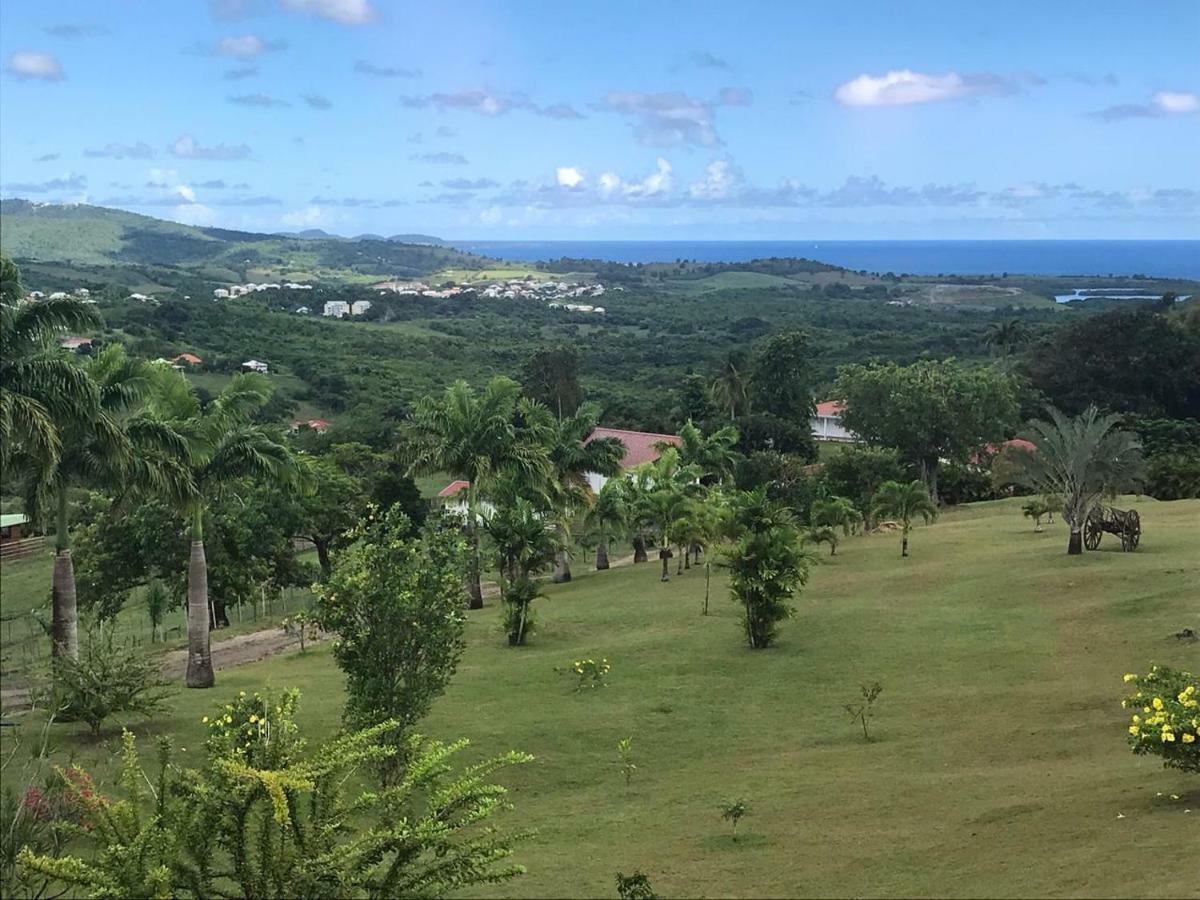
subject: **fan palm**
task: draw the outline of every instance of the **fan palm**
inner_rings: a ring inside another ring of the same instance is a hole
[[[180,436],[180,450],[168,449],[165,454],[173,465],[174,477],[165,480],[158,490],[184,511],[188,521],[190,544],[187,603],[188,653],[186,680],[187,687],[210,688],[215,681],[211,657],[211,623],[204,536],[204,516],[208,505],[244,477],[285,484],[301,481],[300,467],[275,429],[250,422],[252,416],[270,400],[272,384],[262,374],[237,374],[228,386],[203,409],[183,376],[165,378],[163,388],[151,400],[152,411]]]
[[[1082,554],[1082,531],[1089,514],[1102,498],[1134,485],[1145,475],[1140,442],[1135,435],[1118,429],[1118,416],[1102,415],[1093,405],[1078,416],[1069,417],[1053,407],[1049,409],[1050,421],[1038,420],[1031,422],[1022,436],[1036,446],[1034,450],[1019,450],[1014,453],[1018,481],[1041,491],[1058,495],[1062,502],[1062,516],[1071,528],[1067,554]]]
[[[412,472],[428,474],[444,471],[466,482],[467,516],[464,525],[469,547],[469,570],[467,580],[470,609],[483,607],[480,573],[481,568],[478,505],[481,492],[492,488],[499,478],[510,475],[532,485],[542,485],[551,478],[547,449],[535,441],[518,423],[519,383],[507,378],[498,377],[491,380],[479,394],[464,381],[459,380],[450,385],[441,399],[425,398],[417,403],[407,426],[403,453]]]
[[[874,506],[876,516],[900,522],[902,533],[902,557],[908,557],[908,538],[913,522],[919,518],[929,523],[937,514],[937,508],[924,485],[919,479],[906,483],[889,481],[882,484],[875,495]]]
[[[32,460],[37,459],[40,470],[48,472],[56,465],[62,448],[62,440],[55,425],[56,421],[84,418],[95,410],[98,399],[96,389],[87,376],[57,345],[56,338],[63,332],[93,327],[100,321],[93,306],[71,297],[26,302],[18,298],[21,290],[15,275],[5,275],[4,300],[0,305],[0,465],[6,465],[14,453],[20,452]],[[6,269],[16,270],[9,262]]]

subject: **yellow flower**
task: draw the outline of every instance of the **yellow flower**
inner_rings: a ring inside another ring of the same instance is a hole
[[[1137,680],[1137,675],[1132,673],[1128,673],[1123,676],[1123,682],[1129,682]]]
[[[1160,739],[1164,742],[1175,742],[1175,735],[1171,732],[1167,731],[1163,731]]]
[[[251,715],[249,718],[249,722],[252,724],[258,722],[259,718],[257,715]]]
[[[207,724],[209,721],[209,717],[205,715],[202,719],[202,724]]]
[[[1131,735],[1139,735],[1139,727],[1136,725],[1131,725],[1128,730]]]
[[[1159,711],[1163,710],[1164,706],[1162,699],[1158,697],[1154,697],[1152,701],[1152,705],[1154,709]]]
[[[1187,744],[1193,743],[1196,739],[1195,735],[1189,733],[1185,733],[1182,737],[1182,742]]]

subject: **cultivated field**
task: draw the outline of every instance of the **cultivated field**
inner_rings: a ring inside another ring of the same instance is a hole
[[[494,602],[471,617],[468,651],[450,688],[423,725],[428,735],[470,738],[479,756],[514,748],[536,754],[537,762],[505,776],[515,808],[499,823],[538,832],[516,852],[528,875],[479,894],[513,896],[614,896],[614,872],[642,869],[661,896],[1061,896],[1200,896],[1191,859],[1200,840],[1200,792],[1194,776],[1162,769],[1156,758],[1132,757],[1125,743],[1121,675],[1157,663],[1197,668],[1200,644],[1179,642],[1173,632],[1200,624],[1200,502],[1124,498],[1141,511],[1144,533],[1138,552],[1124,555],[1109,537],[1096,552],[1068,559],[1063,525],[1035,534],[1014,500],[949,509],[937,524],[913,531],[910,559],[900,560],[897,535],[850,538],[815,570],[775,648],[748,651],[716,568],[710,616],[702,617],[703,568],[660,584],[655,563],[594,574],[578,559],[577,578],[534,605],[540,626],[525,649],[505,647]],[[168,713],[138,733],[173,732],[185,760],[197,761],[204,714],[234,691],[297,686],[304,692],[300,720],[313,738],[338,726],[342,681],[325,646],[220,672],[215,691],[181,691]],[[114,738],[92,745],[71,725],[54,725],[49,733],[58,758],[72,756],[110,782]],[[842,708],[871,679],[884,684],[869,744]],[[608,687],[576,693],[562,669],[583,657],[609,659]],[[735,844],[717,806],[735,797],[750,804]],[[617,741],[631,735],[637,769],[628,788],[617,766]],[[35,740],[40,716],[27,713],[16,730]]]

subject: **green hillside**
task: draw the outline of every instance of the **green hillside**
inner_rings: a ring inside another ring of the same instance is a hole
[[[52,262],[77,267],[164,266],[179,270],[180,277],[195,276],[215,281],[321,277],[366,281],[382,277],[417,277],[448,268],[477,269],[490,261],[451,248],[427,243],[405,243],[390,239],[362,240],[262,234],[182,225],[124,211],[80,204],[45,204],[16,199],[0,201],[0,249],[24,264]]]

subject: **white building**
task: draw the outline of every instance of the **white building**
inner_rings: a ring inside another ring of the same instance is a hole
[[[341,318],[350,313],[350,304],[345,301],[337,300],[325,302],[323,310],[323,316],[328,317]]]
[[[620,463],[622,470],[627,471],[639,465],[657,460],[661,453],[657,446],[662,443],[680,445],[680,438],[674,435],[601,427],[597,427],[588,438],[587,442],[600,438],[618,438],[627,450]],[[585,477],[593,493],[598,493],[607,481],[607,477],[590,471]]]
[[[229,290],[222,288],[218,288],[213,290],[214,299],[224,299],[229,298],[230,294]]]
[[[816,415],[810,422],[812,435],[816,440],[833,441],[852,441],[856,439],[854,434],[843,426],[841,414],[844,407],[839,401],[823,401],[816,404]]]
[[[253,359],[243,363],[241,368],[246,371],[257,372],[263,374],[268,373],[270,367],[266,363]]]
[[[372,307],[371,301],[365,300],[351,302],[349,309],[350,314],[355,316],[363,314]]]

